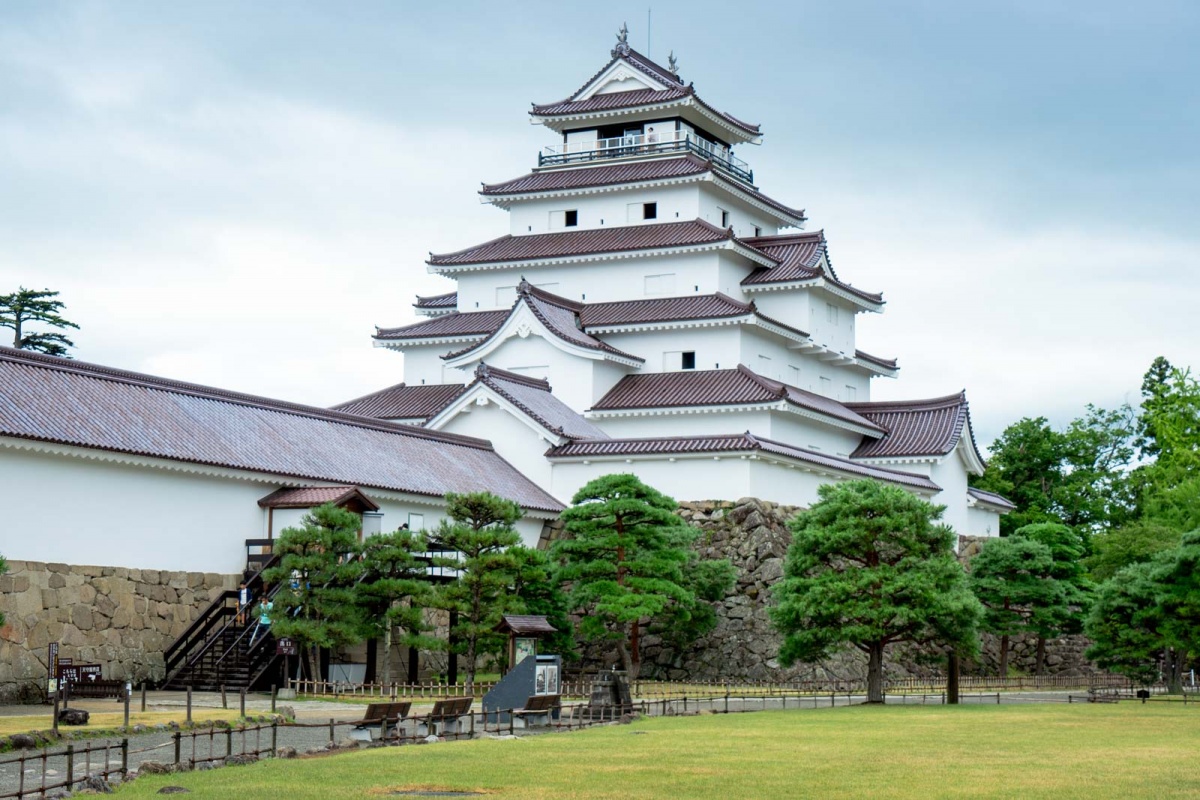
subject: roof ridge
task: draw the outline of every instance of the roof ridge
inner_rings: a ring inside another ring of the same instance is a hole
[[[330,410],[340,410],[341,407],[360,402],[397,389],[406,388],[406,382],[402,382],[389,386],[383,388],[355,398],[330,406]]]
[[[853,409],[861,409],[865,411],[881,413],[890,410],[934,410],[967,404],[965,389],[958,393],[934,398],[907,400],[879,401],[863,401],[846,403],[847,406]]]
[[[485,382],[488,378],[526,385],[541,390],[552,393],[552,389],[547,378],[536,378],[495,367],[481,361],[475,372],[476,378]]]
[[[801,241],[808,243],[812,241],[823,242],[827,241],[823,228],[813,231],[800,231],[782,234],[748,237],[744,240],[748,243],[754,242],[754,246],[782,245]]]
[[[746,365],[739,363],[736,369],[741,373],[766,391],[779,397],[782,399],[787,397],[787,385],[762,376],[755,372]]]
[[[376,325],[376,332],[372,338],[377,338],[393,336],[399,333],[424,326],[445,325],[447,320],[474,316],[480,318],[486,315],[493,315],[499,312],[505,312],[505,309],[491,309],[487,310],[463,312],[454,310],[445,314],[426,319],[422,319],[406,325],[390,328],[380,328]],[[431,334],[430,338],[482,335],[474,332],[449,333]]]
[[[155,376],[72,359],[66,359],[0,346],[0,361],[4,361],[151,389],[316,419],[368,429],[494,451],[492,444],[486,440],[457,434],[443,433],[413,426],[375,420],[331,409],[326,409]]]
[[[517,289],[518,294],[523,295],[528,294],[549,303],[577,313],[583,308],[585,304],[547,291],[532,284],[522,277]]]

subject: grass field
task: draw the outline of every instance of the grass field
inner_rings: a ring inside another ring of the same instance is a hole
[[[0,737],[34,730],[50,730],[52,726],[52,715],[48,710],[43,714],[0,717]],[[88,726],[60,726],[60,732],[109,730],[121,727],[124,722],[123,711],[109,712],[90,711]],[[132,712],[130,716],[130,724],[152,725],[174,721],[182,723],[186,716],[181,710],[167,712]],[[194,709],[193,720],[197,722],[212,720],[233,720],[239,717],[238,710],[206,709]]]
[[[122,798],[151,797],[164,785],[185,785],[195,798],[286,797],[290,800],[383,797],[404,789],[427,788],[482,791],[492,798],[761,798],[835,797],[956,798],[972,797],[1069,798],[1197,797],[1200,793],[1200,710],[1180,705],[1123,703],[1119,705],[864,707],[649,719],[628,725],[510,740],[479,740],[372,750],[332,757],[263,763],[202,773],[142,778],[118,792]]]

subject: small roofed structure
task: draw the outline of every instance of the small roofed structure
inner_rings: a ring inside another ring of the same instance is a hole
[[[314,507],[328,503],[332,503],[358,513],[365,511],[377,511],[381,507],[355,486],[305,486],[299,487],[282,488],[260,499],[257,504],[263,508],[276,509],[283,508],[290,509]]]
[[[557,629],[550,625],[545,616],[533,615],[510,615],[504,615],[495,628],[496,632],[508,634],[507,659],[510,670],[526,657],[537,654],[537,641],[546,635],[557,632]]]

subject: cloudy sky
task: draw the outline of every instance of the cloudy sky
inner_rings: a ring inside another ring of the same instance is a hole
[[[561,100],[603,64],[623,20],[637,49],[647,49],[647,3],[157,2],[68,2],[6,0],[0,7],[0,292],[22,285],[58,289],[79,325],[77,358],[324,406],[401,380],[402,356],[370,347],[372,327],[409,322],[413,294],[449,291],[450,283],[424,271],[426,253],[456,250],[507,232],[504,212],[478,203],[477,186],[525,173],[552,134],[527,123],[528,103]],[[683,74],[713,104],[764,126],[765,144],[740,149],[767,194],[810,211],[810,229],[825,228],[840,276],[888,298],[886,313],[860,320],[860,347],[902,361],[901,379],[875,381],[876,398],[921,397],[967,389],[981,444],[1024,415],[1044,415],[1065,423],[1090,402],[1108,406],[1136,398],[1141,375],[1156,354],[1200,369],[1200,80],[1200,7],[1191,2],[876,2],[654,2],[649,49],[659,61],[673,48]]]

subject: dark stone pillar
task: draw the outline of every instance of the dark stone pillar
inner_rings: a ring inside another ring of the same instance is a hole
[[[407,682],[410,684],[416,684],[419,679],[419,650],[414,646],[410,646],[408,653],[407,676]]]
[[[378,641],[375,637],[367,640],[366,645],[366,667],[364,681],[366,683],[371,683],[375,682],[377,677]]]
[[[948,657],[947,684],[947,704],[959,704],[960,694],[959,682],[960,672],[960,658],[956,652],[951,652]]]

